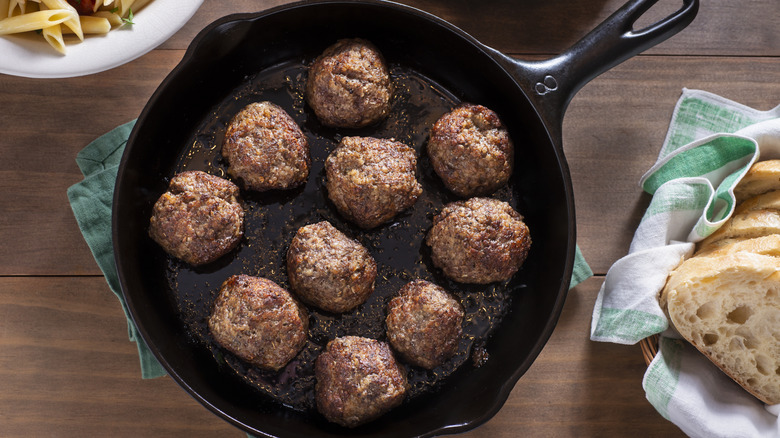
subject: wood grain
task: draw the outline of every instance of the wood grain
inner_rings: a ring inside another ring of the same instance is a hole
[[[89,143],[104,133],[137,117],[159,84],[182,57],[181,51],[155,51],[134,62],[106,72],[84,78],[37,80],[0,75],[0,106],[4,114],[0,117],[0,144],[2,156],[0,163],[0,203],[3,213],[0,217],[0,239],[4,244],[4,251],[0,252],[0,275],[100,275],[99,270],[81,236],[67,200],[66,189],[83,178],[75,162],[76,154]]]
[[[469,0],[399,0],[400,3],[418,8],[444,19],[461,28],[485,44],[507,53],[518,54],[551,54],[560,53],[621,7],[625,0],[501,0],[477,1]],[[744,3],[721,0],[701,1],[699,13],[693,23],[677,35],[647,52],[651,54],[735,56],[780,56],[780,33],[775,25],[780,17],[776,0],[751,0],[748,8]],[[293,2],[281,0],[268,1],[234,0],[229,7],[222,2],[207,1],[192,19],[191,25],[183,29],[161,47],[168,49],[184,49],[198,31],[216,19],[233,12],[257,12],[267,8]],[[680,8],[681,2],[672,0],[661,0],[638,21],[636,29],[660,20]]]
[[[0,436],[8,437],[37,436],[122,436],[127,437],[150,436],[214,436],[221,433],[231,436],[240,436],[233,427],[219,419],[197,403],[168,377],[152,380],[141,380],[136,348],[128,339],[127,324],[118,301],[110,291],[102,278],[33,277],[29,278],[0,278],[0,408]]]

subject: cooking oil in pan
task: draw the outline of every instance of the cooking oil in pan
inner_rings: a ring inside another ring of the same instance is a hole
[[[228,178],[220,149],[226,127],[234,114],[250,102],[268,100],[284,108],[299,125],[309,141],[313,163],[307,183],[298,189],[260,193],[241,191],[245,208],[245,237],[238,249],[210,265],[193,269],[175,260],[170,260],[167,272],[169,286],[192,340],[209,349],[217,361],[248,384],[282,404],[304,412],[314,408],[314,362],[329,340],[339,336],[356,335],[385,340],[385,305],[405,283],[420,278],[437,283],[453,294],[462,304],[466,313],[458,354],[433,371],[407,365],[410,388],[408,399],[434,389],[459,367],[472,365],[471,356],[483,361],[487,356],[482,346],[508,310],[511,296],[521,285],[510,282],[490,285],[465,285],[448,280],[432,265],[428,248],[423,242],[434,215],[447,203],[457,199],[446,190],[428,164],[424,148],[430,128],[439,117],[459,103],[458,98],[424,76],[405,67],[391,66],[391,75],[396,89],[389,118],[374,126],[353,130],[339,130],[322,126],[304,102],[305,67],[304,61],[293,61],[264,70],[244,83],[215,107],[191,137],[188,148],[180,157],[175,171],[200,170]],[[219,347],[210,335],[206,322],[220,285],[231,275],[244,274],[268,278],[289,290],[286,272],[286,250],[298,227],[328,219],[338,229],[361,242],[378,262],[378,274],[373,295],[354,311],[336,315],[309,307],[310,327],[307,345],[286,367],[276,373],[261,370],[246,363]],[[414,148],[418,155],[418,178],[424,190],[414,206],[396,217],[392,222],[366,232],[343,219],[327,198],[324,177],[324,159],[345,135],[371,136],[396,139]],[[493,196],[517,206],[518,198],[511,184]]]

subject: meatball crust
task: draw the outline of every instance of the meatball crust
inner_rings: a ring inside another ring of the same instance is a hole
[[[346,427],[354,427],[375,419],[400,404],[403,400],[408,387],[405,369],[397,363],[388,344],[372,339],[353,336],[345,336],[329,342],[324,352],[319,355],[315,362],[315,397],[318,410],[328,420]]]
[[[416,170],[417,160],[415,152],[412,148],[394,140],[368,137],[344,137],[338,146],[328,157],[325,164],[328,196],[343,216],[364,229],[371,229],[391,220],[399,213],[413,205],[422,192],[422,187],[416,179]]]
[[[448,277],[456,281],[465,283],[482,284],[506,280],[512,277],[526,259],[531,243],[529,230],[522,218],[508,203],[490,198],[473,198],[447,204],[433,220],[433,227],[429,230],[425,241],[431,248],[432,261]]]
[[[325,220],[318,223],[305,226],[298,230],[291,243],[287,253],[287,269],[289,282],[294,293],[305,302],[327,311],[337,313],[345,312],[353,309],[364,302],[372,294],[377,273],[377,264],[366,248],[356,241],[349,238]]]
[[[305,93],[307,101],[320,121],[326,126],[346,128],[358,128],[375,123],[385,118],[390,110],[390,103],[393,90],[388,69],[382,55],[374,45],[363,39],[343,39],[330,46],[314,61],[309,70]]]
[[[185,171],[173,177],[166,192],[161,195],[154,205],[149,228],[149,235],[155,241],[169,254],[194,266],[202,265],[213,261],[224,255],[236,247],[243,236],[244,211],[239,199],[239,189],[235,184],[222,178],[199,171]]]
[[[245,361],[264,369],[276,371],[283,367],[298,354],[307,342],[308,316],[305,311],[285,289],[268,279],[243,275],[233,275],[222,284],[208,321],[208,326],[217,343]]]
[[[308,141],[294,120],[280,107],[273,103],[265,101],[249,104],[236,114],[228,125],[222,147],[222,154],[229,164],[228,172],[241,183],[244,188],[257,191],[292,188],[305,183],[309,173],[311,162]]]
[[[398,295],[389,302],[386,320],[388,340],[394,349],[409,363],[429,369],[437,367],[456,353],[462,331],[464,312],[460,303],[440,286],[424,280],[415,280],[402,287]]]
[[[496,113],[484,106],[465,103],[458,106],[444,115],[433,125],[427,147],[427,152],[434,170],[449,190],[462,197],[489,195],[507,183],[512,173],[514,156],[514,147],[507,131]]]

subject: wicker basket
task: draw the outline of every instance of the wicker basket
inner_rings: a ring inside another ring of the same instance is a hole
[[[659,335],[656,334],[646,338],[642,339],[639,343],[644,359],[648,367],[656,355],[658,351],[658,347]]]

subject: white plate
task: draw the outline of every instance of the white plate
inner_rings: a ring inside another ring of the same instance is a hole
[[[121,65],[137,58],[152,50],[172,36],[190,19],[201,5],[204,0],[154,0],[136,14],[133,20],[134,24],[115,28],[105,35],[86,35],[82,43],[75,39],[68,39],[66,43],[66,54],[62,55],[49,46],[42,36],[34,33],[0,36],[0,73],[33,78],[59,78],[80,76],[101,72]]]

